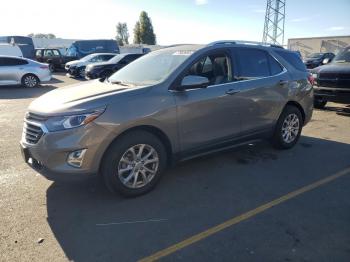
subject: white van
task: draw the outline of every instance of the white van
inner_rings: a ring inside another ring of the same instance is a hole
[[[21,49],[16,45],[9,44],[3,43],[5,44],[1,43],[0,46],[0,55],[9,56],[14,56],[23,57],[23,55]]]

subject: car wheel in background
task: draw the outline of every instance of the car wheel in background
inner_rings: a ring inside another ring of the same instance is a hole
[[[50,63],[49,65],[49,69],[51,73],[55,72],[55,65]]]
[[[314,100],[314,108],[321,109],[323,109],[327,103],[327,100],[326,100],[322,98],[315,97]]]
[[[85,78],[85,67],[82,67],[78,68],[78,76],[81,78]]]
[[[101,74],[102,79],[104,77],[110,77],[113,73],[113,71],[111,70],[106,70],[102,73]]]
[[[118,193],[128,197],[137,196],[148,192],[154,188],[166,166],[167,160],[167,155],[166,150],[162,142],[154,135],[145,131],[131,131],[116,140],[109,148],[105,154],[101,167],[102,175],[106,185],[110,191]]]
[[[296,107],[291,105],[287,105],[280,116],[277,122],[272,140],[272,144],[279,149],[288,149],[293,147],[297,142],[299,140],[303,125],[303,119],[300,110]]]
[[[32,74],[27,74],[23,76],[21,81],[22,85],[23,86],[27,88],[33,88],[38,86],[40,82],[39,78],[36,76]]]

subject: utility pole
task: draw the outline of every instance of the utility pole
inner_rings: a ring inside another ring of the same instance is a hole
[[[285,15],[285,10],[286,0],[267,0],[267,4],[266,8],[264,28],[263,34],[263,38],[262,43],[268,43],[275,44],[283,46],[284,42],[284,37]]]

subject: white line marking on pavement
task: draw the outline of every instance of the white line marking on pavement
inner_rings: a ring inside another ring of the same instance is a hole
[[[116,222],[112,223],[96,224],[96,226],[105,226],[116,225],[131,224],[140,223],[157,222],[161,222],[169,220],[167,219],[151,219],[149,220],[144,220],[132,221]]]

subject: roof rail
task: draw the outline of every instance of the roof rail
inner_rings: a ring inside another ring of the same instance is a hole
[[[235,45],[236,44],[257,45],[264,46],[268,46],[276,48],[280,48],[284,49],[283,46],[278,45],[269,43],[258,42],[254,41],[253,41],[235,40],[219,40],[221,41],[216,41],[208,44],[207,46],[220,45],[231,44]]]

